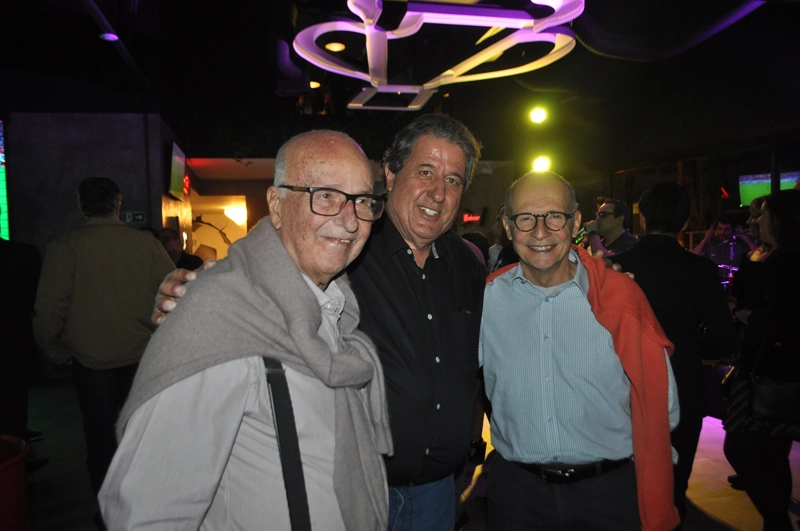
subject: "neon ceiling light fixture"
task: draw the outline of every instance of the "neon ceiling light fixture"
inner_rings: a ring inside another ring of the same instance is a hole
[[[294,40],[294,48],[299,55],[313,64],[328,71],[362,80],[369,83],[347,106],[352,109],[402,110],[420,110],[438,88],[450,84],[485,80],[521,74],[547,66],[568,54],[576,46],[574,33],[562,25],[574,19],[584,11],[584,0],[540,0],[534,3],[551,7],[555,11],[547,17],[536,19],[523,10],[501,9],[477,5],[408,2],[406,13],[397,29],[388,31],[376,25],[382,10],[381,0],[348,0],[348,7],[362,22],[337,20],[311,26],[299,32]],[[447,68],[439,75],[420,85],[387,83],[388,40],[407,38],[417,33],[424,24],[435,24],[512,29],[516,31],[454,66]],[[321,36],[334,31],[358,33],[365,36],[369,69],[366,73],[315,44]],[[472,74],[467,73],[517,45],[531,42],[548,42],[554,45],[548,54],[528,63],[512,68]],[[410,103],[404,106],[370,105],[369,100],[378,93],[399,93],[416,95]]]

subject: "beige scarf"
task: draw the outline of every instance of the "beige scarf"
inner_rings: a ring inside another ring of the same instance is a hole
[[[384,531],[388,526],[388,505],[383,461],[379,454],[393,454],[389,426],[382,369],[375,349],[368,337],[358,330],[359,308],[345,275],[335,281],[347,299],[340,323],[339,353],[332,353],[318,333],[322,318],[319,305],[268,219],[258,224],[248,235],[230,248],[228,258],[187,286],[187,293],[153,337],[142,359],[129,398],[121,413],[117,430],[120,439],[132,413],[146,401],[173,384],[207,368],[232,360],[256,356],[269,356],[304,374],[318,379],[335,390],[336,438],[334,461],[334,486],[346,529],[354,531]],[[368,415],[361,396],[361,388],[366,388]]]

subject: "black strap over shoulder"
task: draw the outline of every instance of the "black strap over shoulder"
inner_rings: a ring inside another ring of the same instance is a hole
[[[273,417],[278,443],[284,482],[287,497],[292,531],[311,531],[310,517],[298,438],[292,404],[284,369],[280,361],[267,357],[263,357],[273,412]]]

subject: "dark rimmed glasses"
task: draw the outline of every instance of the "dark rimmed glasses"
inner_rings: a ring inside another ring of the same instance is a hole
[[[335,189],[322,187],[306,187],[287,185],[280,185],[279,188],[300,192],[306,192],[310,194],[310,208],[313,213],[324,216],[336,216],[341,212],[349,201],[353,202],[356,217],[361,220],[372,222],[380,218],[384,210],[385,200],[382,196],[370,194],[348,194]]]
[[[573,217],[575,213],[571,213],[553,211],[543,214],[523,213],[507,216],[507,219],[513,222],[517,229],[523,232],[529,232],[535,229],[539,218],[543,218],[544,222],[546,228],[552,231],[559,231],[563,229],[569,219]]]
[[[599,220],[603,219],[608,216],[612,216],[616,217],[620,215],[615,212],[611,211],[601,211],[596,214],[596,219]]]

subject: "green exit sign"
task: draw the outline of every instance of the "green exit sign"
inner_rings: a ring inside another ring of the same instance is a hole
[[[122,221],[126,223],[139,223],[144,224],[146,221],[145,212],[132,212],[128,211],[126,212],[122,212],[121,215]]]

